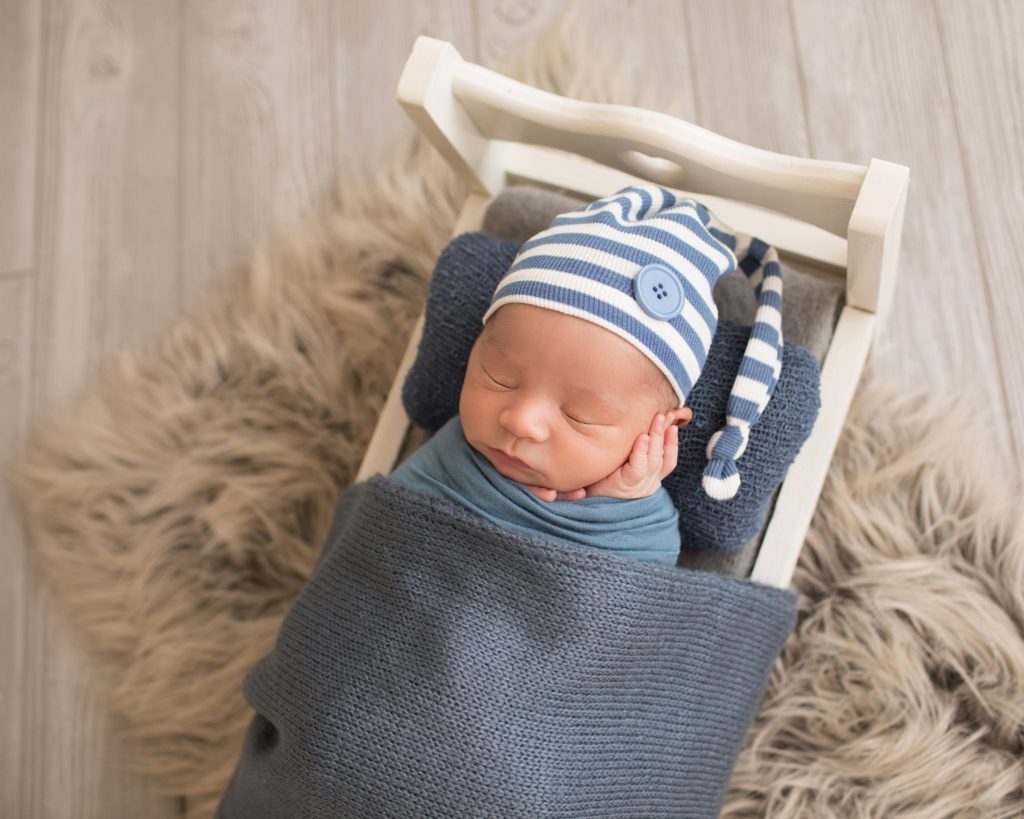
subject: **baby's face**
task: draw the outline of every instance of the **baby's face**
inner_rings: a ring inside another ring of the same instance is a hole
[[[472,350],[460,398],[461,421],[467,440],[502,474],[517,481],[567,492],[590,485],[611,473],[625,462],[638,435],[646,433],[655,414],[672,409],[677,403],[664,377],[640,351],[613,333],[585,320],[529,305],[515,303],[504,306],[491,317]]]

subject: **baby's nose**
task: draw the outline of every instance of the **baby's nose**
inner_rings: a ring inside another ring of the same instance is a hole
[[[544,409],[538,402],[518,401],[504,409],[499,417],[499,421],[503,427],[517,438],[525,438],[540,442],[546,440],[548,427]]]

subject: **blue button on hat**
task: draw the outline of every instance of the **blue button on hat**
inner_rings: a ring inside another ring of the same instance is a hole
[[[634,281],[634,296],[644,311],[653,318],[661,320],[670,320],[681,313],[685,303],[685,295],[682,282],[677,274],[665,265],[657,264],[648,264],[638,272]]]
[[[484,323],[506,303],[527,303],[585,319],[615,333],[639,349],[667,377],[682,407],[704,366],[717,324],[717,308],[711,294],[717,281],[739,267],[754,288],[758,301],[753,328],[726,409],[726,425],[710,438],[702,484],[707,495],[721,501],[735,496],[741,483],[736,462],[746,449],[750,428],[762,414],[781,373],[783,342],[781,328],[782,277],[776,250],[755,237],[732,231],[695,198],[680,198],[662,186],[638,184],[554,218],[550,226],[524,243],[494,293]]]

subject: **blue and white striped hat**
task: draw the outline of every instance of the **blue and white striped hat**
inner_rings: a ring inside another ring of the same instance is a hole
[[[758,303],[753,328],[727,404],[727,424],[710,438],[702,486],[709,497],[722,501],[734,497],[741,484],[736,462],[746,450],[750,427],[760,418],[780,378],[783,346],[781,327],[782,278],[776,250],[755,237],[731,231],[702,204],[655,185],[628,186],[617,193],[556,217],[548,227],[524,243],[495,291],[484,322],[506,303],[526,303],[583,318],[619,335],[646,355],[668,379],[682,406],[703,369],[717,324],[717,307],[711,294],[718,280],[740,267],[754,288]]]

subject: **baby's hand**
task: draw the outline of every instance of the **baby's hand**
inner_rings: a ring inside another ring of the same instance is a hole
[[[550,502],[557,500],[578,500],[586,497],[586,490],[582,488],[577,489],[570,492],[558,492],[554,489],[533,485],[523,484],[527,489],[537,497],[543,501]]]
[[[650,496],[661,486],[661,480],[676,468],[678,456],[678,429],[674,412],[665,414],[659,413],[653,419],[648,433],[638,436],[627,462],[610,475],[585,488],[586,497],[602,496],[626,499],[632,499]]]

